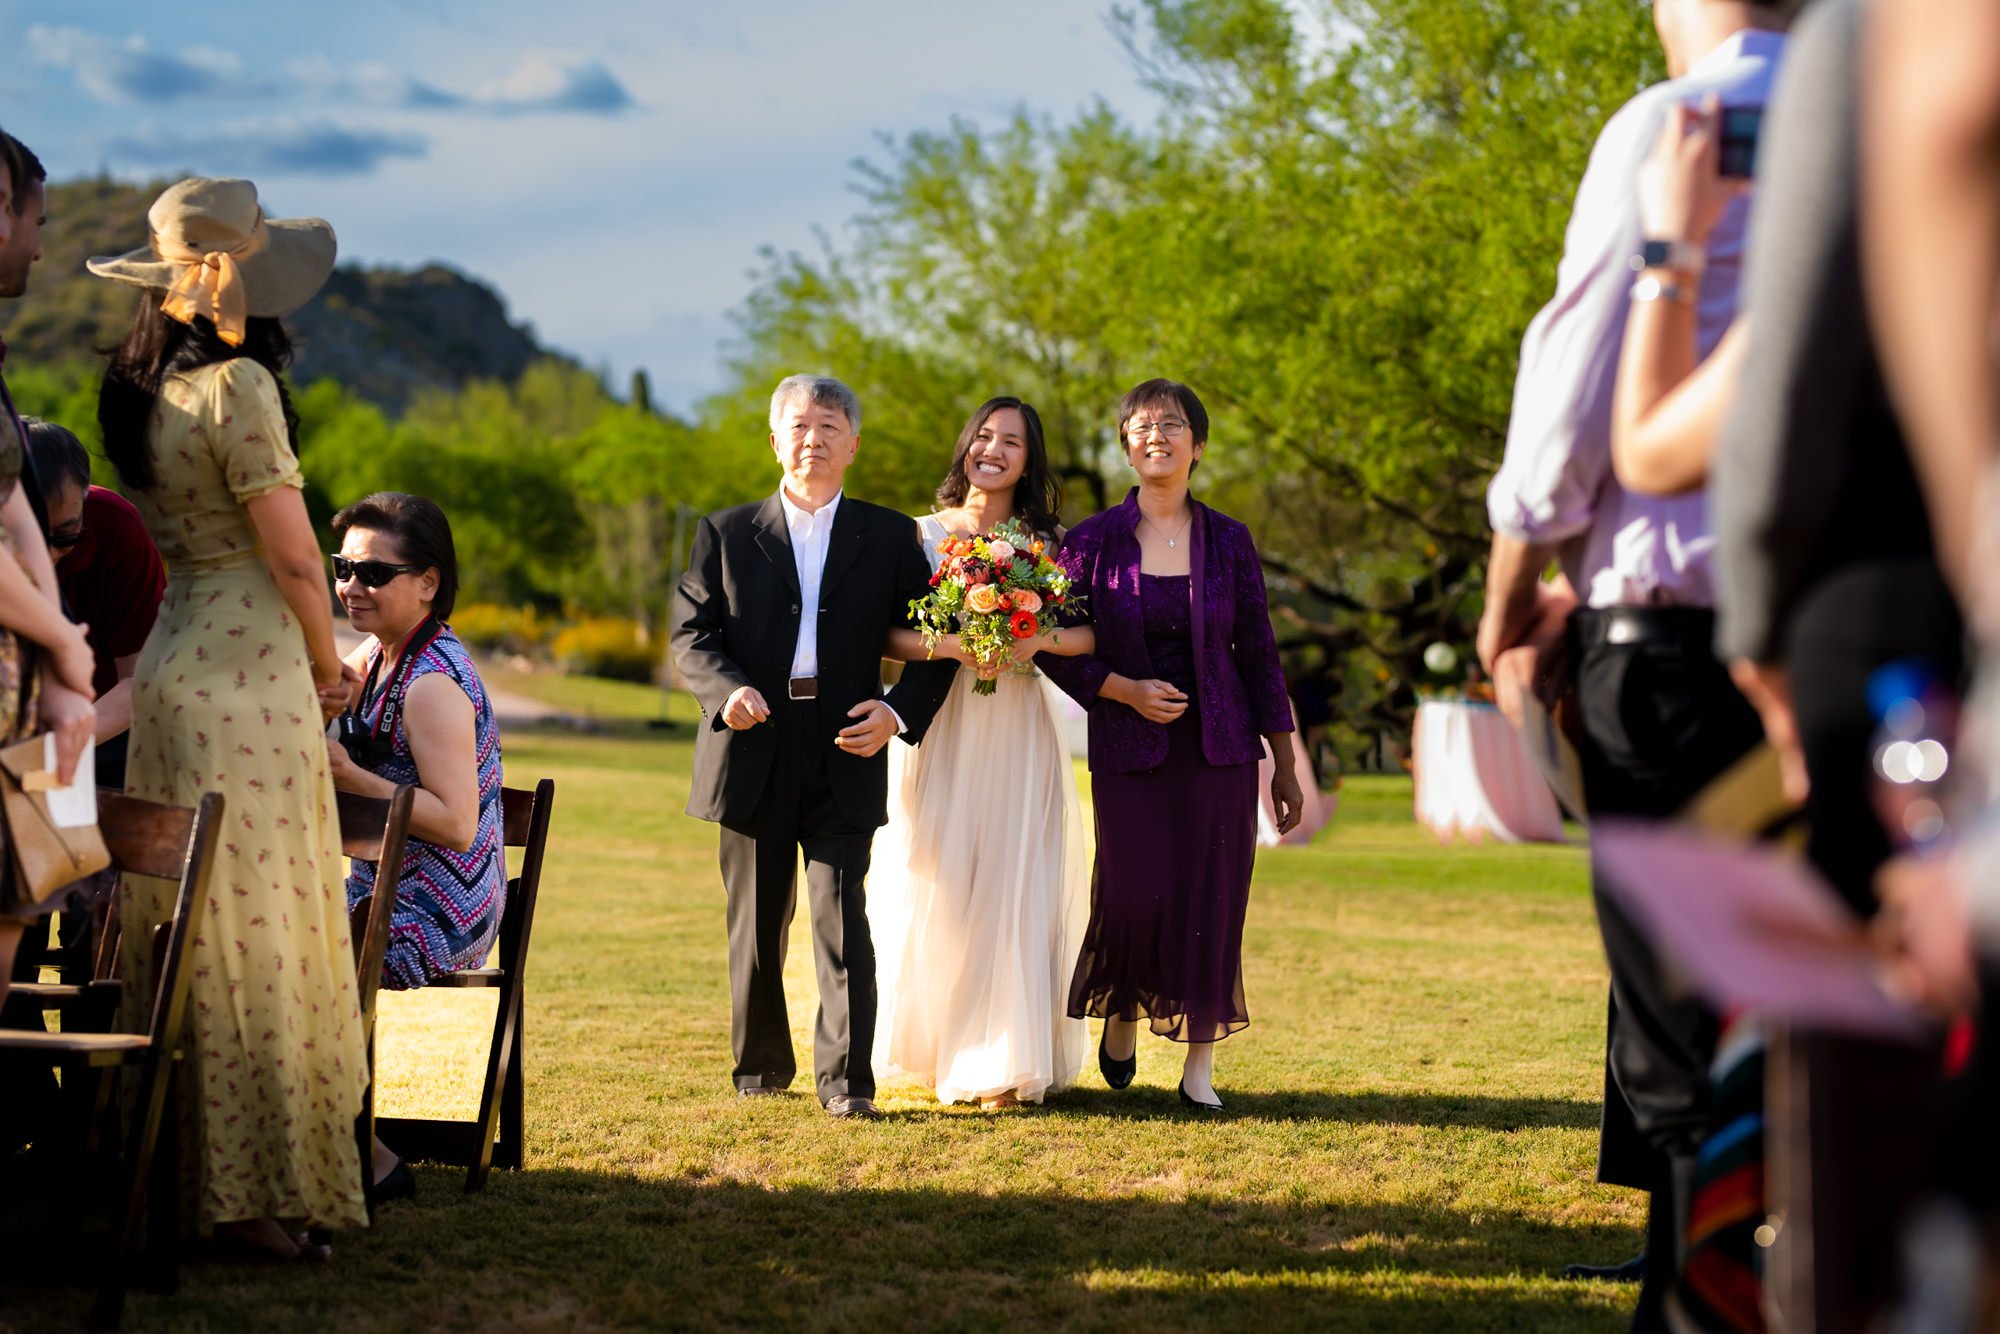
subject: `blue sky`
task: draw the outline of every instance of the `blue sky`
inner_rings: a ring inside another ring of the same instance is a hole
[[[1094,0],[1014,0],[1006,5],[952,0],[650,0],[339,0],[216,0],[190,7],[132,0],[0,0],[0,27],[16,53],[0,72],[0,122],[37,150],[57,180],[99,171],[136,181],[195,173],[251,176],[274,214],[317,214],[334,222],[345,259],[409,266],[440,259],[493,284],[542,337],[623,382],[635,365],[648,368],[661,401],[680,410],[723,383],[719,352],[763,246],[813,251],[815,227],[837,231],[856,209],[851,162],[881,155],[877,136],[943,127],[954,114],[995,127],[1018,106],[1064,119],[1101,97],[1128,116],[1148,120],[1155,110]]]

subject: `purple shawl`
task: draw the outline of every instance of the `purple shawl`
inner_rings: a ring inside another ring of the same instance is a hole
[[[1255,762],[1264,755],[1262,735],[1293,731],[1293,721],[1268,613],[1262,571],[1247,526],[1193,500],[1191,565],[1192,633],[1204,755],[1212,766]],[[1121,773],[1150,769],[1164,763],[1169,745],[1165,726],[1148,721],[1129,706],[1099,697],[1101,688],[1112,672],[1141,681],[1153,677],[1139,592],[1141,553],[1136,531],[1140,516],[1135,487],[1121,505],[1084,520],[1070,531],[1057,559],[1085,599],[1084,610],[1097,635],[1094,654],[1078,656],[1038,655],[1035,663],[1060,687],[1089,711],[1088,756],[1092,772]]]

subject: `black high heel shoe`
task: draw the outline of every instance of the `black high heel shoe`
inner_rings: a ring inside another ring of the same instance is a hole
[[[1221,1102],[1210,1103],[1196,1099],[1187,1092],[1183,1083],[1177,1087],[1182,1107],[1208,1114],[1220,1114],[1226,1110]]]
[[[399,1159],[395,1166],[370,1188],[369,1195],[372,1203],[378,1205],[396,1200],[414,1198],[416,1191],[416,1182],[413,1174],[405,1161]]]
[[[1136,1074],[1136,1046],[1133,1054],[1121,1061],[1109,1057],[1105,1042],[1108,1032],[1108,1021],[1105,1034],[1101,1035],[1098,1057],[1100,1070],[1106,1083],[1113,1090],[1123,1090],[1131,1084]]]

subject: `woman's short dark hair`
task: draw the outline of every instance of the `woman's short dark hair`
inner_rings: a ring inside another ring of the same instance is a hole
[[[87,492],[91,481],[91,462],[86,448],[75,434],[62,425],[31,416],[23,416],[22,421],[26,434],[26,443],[34,471],[45,498],[52,498],[65,482],[74,482],[81,491]]]
[[[1017,397],[1003,395],[988,399],[972,414],[957,440],[950,468],[937,490],[936,499],[941,506],[963,505],[969,491],[966,457],[980,430],[995,413],[1010,408],[1018,411],[1024,420],[1025,463],[1014,493],[1014,508],[1033,532],[1051,535],[1056,531],[1060,506],[1060,487],[1048,461],[1042,424],[1036,409]]]
[[[1185,384],[1162,378],[1153,378],[1138,384],[1125,395],[1118,409],[1117,432],[1121,448],[1126,444],[1126,430],[1130,419],[1143,408],[1155,405],[1171,404],[1187,420],[1193,443],[1205,443],[1209,433],[1209,420],[1207,412],[1195,392]],[[1199,463],[1198,458],[1190,467],[1190,476]]]
[[[343,541],[348,531],[357,528],[393,536],[405,562],[438,569],[439,587],[430,610],[440,621],[447,620],[453,608],[459,584],[454,545],[449,522],[441,508],[429,498],[398,492],[377,492],[349,505],[333,516],[332,528],[336,541]]]

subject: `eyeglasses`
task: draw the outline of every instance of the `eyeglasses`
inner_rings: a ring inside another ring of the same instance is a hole
[[[375,560],[356,561],[337,555],[331,558],[336,580],[343,581],[357,578],[365,587],[378,588],[385,586],[400,574],[420,572],[429,567],[420,565],[396,564]]]
[[[1171,441],[1179,439],[1188,428],[1188,423],[1175,418],[1150,423],[1132,422],[1127,424],[1126,435],[1129,440],[1136,441],[1143,440],[1150,434],[1156,432],[1164,439]]]
[[[81,524],[73,530],[65,531],[60,529],[50,532],[46,540],[49,547],[66,550],[79,544],[86,535],[87,531]]]

